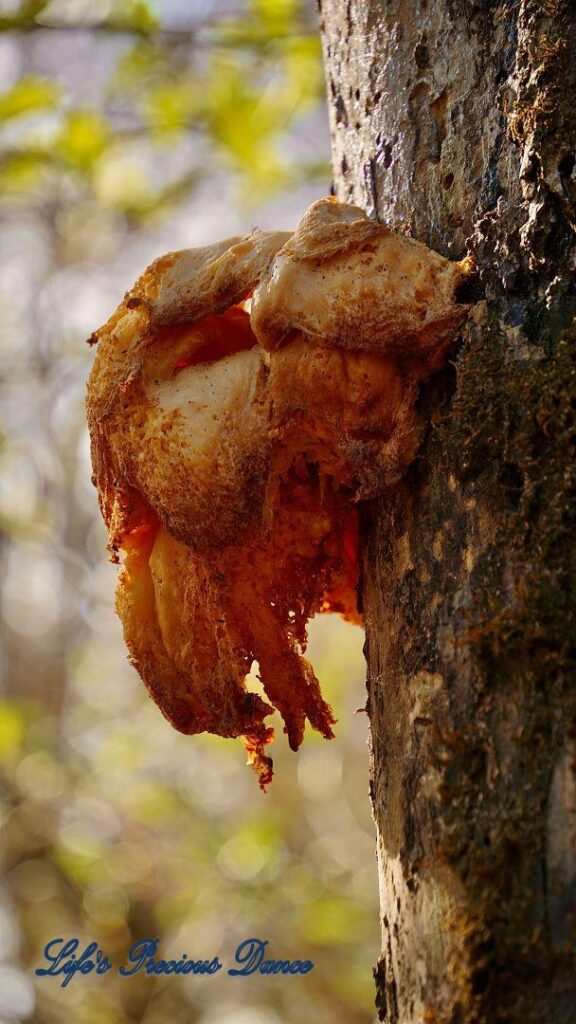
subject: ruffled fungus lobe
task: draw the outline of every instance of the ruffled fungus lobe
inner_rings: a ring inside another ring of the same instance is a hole
[[[334,717],[304,656],[307,620],[318,611],[337,611],[356,622],[356,501],[379,494],[399,480],[416,453],[421,431],[414,407],[420,383],[440,366],[468,311],[455,296],[468,267],[452,263],[418,243],[367,219],[360,209],[323,199],[312,206],[294,234],[258,232],[205,248],[169,254],[153,263],[94,337],[100,343],[89,382],[87,403],[95,481],[114,559],[123,554],[116,601],[131,659],[163,713],[180,732],[241,736],[264,789],[272,778],[272,763],[264,749],[274,736],[265,719],[278,709],[292,750],[301,743],[306,721],[330,739]],[[245,678],[256,659],[268,702],[246,689]]]

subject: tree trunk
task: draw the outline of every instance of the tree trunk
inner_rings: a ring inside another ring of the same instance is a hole
[[[363,603],[367,629],[368,699],[372,739],[371,791],[378,836],[383,946],[375,972],[379,1018],[392,1024],[573,1023],[576,1019],[576,783],[575,779],[576,693],[569,680],[574,663],[574,420],[576,377],[572,321],[575,311],[576,8],[572,0],[419,0],[322,1],[320,14],[330,107],[335,189],[339,198],[360,204],[372,215],[455,259],[472,252],[480,272],[477,303],[450,367],[428,385],[420,399],[431,423],[419,456],[401,485],[363,510]]]

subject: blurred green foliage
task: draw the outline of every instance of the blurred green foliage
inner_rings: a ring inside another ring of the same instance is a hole
[[[90,4],[24,0],[15,12],[0,17],[0,31],[21,34],[75,32],[88,24],[93,32],[118,36],[120,43],[117,61],[98,110],[74,106],[74,98],[56,68],[53,77],[26,74],[0,96],[0,189],[24,193],[36,188],[61,188],[63,178],[85,191],[84,201],[110,205],[134,222],[168,212],[215,166],[223,165],[238,177],[244,202],[255,196],[258,202],[286,187],[315,176],[327,177],[328,167],[326,159],[299,159],[283,144],[293,123],[320,101],[323,91],[319,37],[302,0],[250,0],[241,16],[195,18],[190,27],[164,28],[154,7],[143,0]],[[190,130],[199,136],[198,155],[184,173],[158,185],[129,152],[135,139],[155,152],[176,145]],[[110,188],[111,165],[121,185]],[[9,121],[12,127],[2,146],[2,130]],[[49,122],[40,116],[51,112]]]
[[[365,701],[361,631],[329,615],[313,625],[309,655],[340,723],[331,744],[309,731],[297,756],[289,751],[278,721],[274,754],[276,778],[267,797],[262,795],[239,742],[178,735],[164,721],[129,663],[113,608],[116,569],[106,562],[106,540],[91,482],[83,399],[92,354],[82,341],[109,313],[133,278],[158,252],[190,241],[206,211],[211,239],[231,233],[264,202],[317,180],[318,196],[328,191],[327,144],[318,147],[319,104],[324,94],[313,0],[237,0],[234,9],[215,0],[170,2],[171,17],[142,0],[32,0],[0,6],[0,143],[0,395],[3,407],[0,434],[0,823],[0,1021],[42,1024],[254,1024],[369,1024],[374,1018],[371,967],[378,954],[378,890],[367,788],[367,717],[353,713]],[[241,988],[225,975],[212,978],[78,978],[63,990],[55,979],[33,979],[46,942],[58,935],[97,941],[117,966],[135,940],[158,935],[164,957],[219,957],[229,965],[236,944],[253,933],[269,940],[271,953],[283,959],[312,958],[315,971],[295,979],[253,977]],[[247,213],[228,223],[220,192],[231,180]]]
[[[0,96],[0,121],[6,122],[13,118],[36,112],[55,109],[58,105],[60,97],[60,89],[57,83],[45,78],[35,75],[27,75],[18,80],[11,89]]]
[[[270,955],[288,959],[311,958],[316,966],[308,977],[277,983],[254,975],[240,992],[224,974],[216,979],[153,979],[139,974],[126,983],[114,971],[105,978],[81,978],[62,990],[54,978],[37,982],[36,1021],[48,1024],[65,1018],[82,1024],[139,1021],[209,1022],[326,1020],[333,1024],[368,1024],[373,1019],[370,966],[377,944],[377,885],[367,801],[359,805],[366,778],[365,728],[353,719],[354,686],[361,685],[360,631],[327,616],[315,632],[311,651],[326,691],[342,721],[333,744],[309,733],[298,758],[290,752],[281,734],[274,751],[277,774],[270,793],[263,797],[238,745],[210,737],[183,737],[170,730],[120,659],[118,637],[112,636],[118,667],[115,678],[98,676],[88,663],[100,647],[94,637],[74,648],[68,712],[56,720],[37,701],[0,701],[0,765],[3,790],[0,811],[5,822],[2,849],[3,868],[24,929],[29,970],[40,963],[44,944],[58,934],[96,940],[118,967],[137,938],[160,936],[162,957],[218,957],[229,967],[238,942],[254,934],[269,940]],[[90,693],[98,682],[103,692],[95,703]]]

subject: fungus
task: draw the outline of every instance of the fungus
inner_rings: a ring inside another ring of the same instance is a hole
[[[107,323],[92,338],[100,343],[89,381],[87,404],[94,474],[114,560],[123,562],[118,579],[117,606],[131,660],[166,718],[180,731],[242,738],[263,790],[272,778],[272,761],[265,751],[274,734],[266,719],[278,709],[292,750],[300,746],[306,721],[328,739],[335,720],[305,653],[307,621],[317,612],[334,611],[357,623],[357,502],[383,493],[401,478],[417,452],[423,426],[414,408],[420,383],[441,367],[469,308],[456,300],[457,287],[469,271],[466,263],[451,263],[422,244],[369,220],[360,209],[323,199],[309,209],[294,234],[257,232],[204,248],[171,253],[151,264]],[[257,661],[267,702],[245,686],[253,660]]]

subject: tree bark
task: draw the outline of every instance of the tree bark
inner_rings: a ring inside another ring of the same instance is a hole
[[[335,194],[454,259],[471,252],[480,271],[477,303],[449,368],[432,380],[420,398],[430,426],[417,460],[400,486],[363,510],[363,585],[372,756],[371,793],[377,830],[382,912],[382,954],[375,970],[379,1018],[389,1024],[572,1023],[576,1020],[576,828],[574,640],[574,412],[576,401],[573,318],[575,313],[576,8],[572,0],[485,0],[479,3],[433,0],[321,0],[320,15],[330,108]]]

